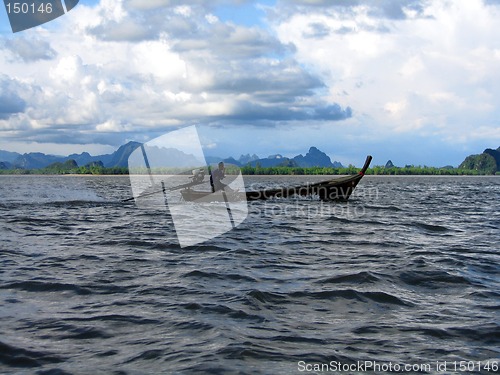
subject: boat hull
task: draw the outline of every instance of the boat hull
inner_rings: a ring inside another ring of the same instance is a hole
[[[287,188],[270,189],[258,191],[250,191],[246,193],[247,200],[265,200],[273,198],[287,198],[297,196],[305,197],[308,196],[317,196],[324,201],[347,201],[363,176],[360,173],[359,175],[329,180],[314,184],[310,184]]]
[[[371,161],[372,157],[368,156],[362,170],[357,174],[328,180],[317,183],[285,188],[267,189],[242,193],[229,191],[225,192],[219,191],[214,193],[210,192],[193,190],[189,188],[180,191],[185,201],[212,202],[236,201],[245,199],[249,201],[264,200],[275,198],[287,198],[295,196],[317,196],[324,201],[347,201],[363,176]]]

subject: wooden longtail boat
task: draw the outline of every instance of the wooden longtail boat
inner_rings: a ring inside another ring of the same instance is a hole
[[[228,200],[233,201],[246,199],[250,201],[259,200],[264,200],[272,198],[285,198],[295,196],[304,196],[317,195],[322,201],[347,201],[359,182],[363,177],[371,162],[373,156],[367,156],[364,166],[357,174],[328,180],[316,183],[292,187],[288,187],[268,189],[252,191],[247,191],[244,193],[228,191],[219,191],[214,193],[205,191],[198,191],[194,190],[189,186],[180,191],[185,201],[226,201]]]

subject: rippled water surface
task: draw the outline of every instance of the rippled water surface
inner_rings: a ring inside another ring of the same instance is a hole
[[[500,177],[365,177],[348,203],[327,204],[314,200],[282,200],[249,203],[250,216],[236,229],[199,246],[180,248],[171,224],[162,209],[141,210],[132,202],[121,202],[131,194],[128,177],[0,176],[0,373],[38,374],[113,374],[204,373],[280,374],[299,373],[315,364],[353,364],[359,361],[376,361],[380,364],[433,364],[427,373],[437,373],[436,361],[448,361],[448,374],[454,361],[494,362],[500,359],[499,320],[500,296]],[[276,177],[246,179],[247,184],[297,184],[306,178]]]

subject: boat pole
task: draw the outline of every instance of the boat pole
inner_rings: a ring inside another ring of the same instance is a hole
[[[155,191],[141,194],[136,197],[127,198],[122,200],[122,202],[125,202],[130,201],[134,199],[141,198],[168,191],[168,192],[185,188],[187,188],[205,183],[205,181],[197,182],[193,182],[176,186],[175,187],[167,188],[164,185],[164,181],[162,180],[161,184],[163,189]]]
[[[154,186],[154,181],[151,170],[149,162],[144,146],[144,144],[141,144],[141,148],[143,156],[148,172],[149,176],[150,176],[151,186]]]
[[[221,191],[225,202],[226,207],[230,220],[233,230],[235,227],[235,225],[231,210],[228,200],[225,190],[225,186]]]

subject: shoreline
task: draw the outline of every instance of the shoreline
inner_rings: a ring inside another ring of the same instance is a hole
[[[150,175],[124,174],[77,174],[73,173],[63,174],[33,173],[0,173],[0,177],[5,176],[12,176],[16,177],[27,176],[39,177],[43,176],[52,177],[119,177],[142,176],[146,177]],[[453,177],[457,178],[462,177],[500,177],[500,173],[494,174],[467,174],[462,174],[383,174],[365,174],[363,178],[377,177],[375,178],[382,177],[403,178],[412,177]],[[351,174],[242,174],[243,178],[254,177],[276,178],[280,177],[301,178],[311,177],[318,178],[327,178],[348,176]],[[183,175],[169,175],[152,174],[152,176],[182,177]],[[227,176],[236,176],[232,174],[227,174]],[[189,178],[189,174],[184,176]]]

